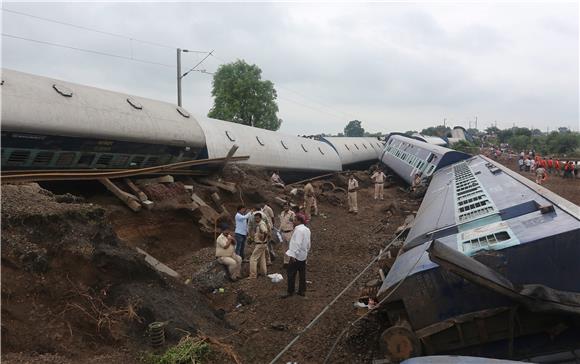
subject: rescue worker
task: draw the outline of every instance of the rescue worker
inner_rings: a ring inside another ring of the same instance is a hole
[[[236,242],[228,226],[225,224],[221,226],[221,233],[216,240],[216,258],[219,263],[227,267],[231,280],[235,281],[240,278],[241,272],[242,258],[235,252]]]
[[[416,173],[412,182],[411,189],[412,192],[416,192],[418,188],[422,185],[422,174],[420,173]]]
[[[554,166],[555,172],[557,176],[560,176],[561,166],[559,159],[557,158],[555,162],[554,161]]]
[[[383,171],[380,168],[375,171],[371,177],[374,183],[374,199],[377,200],[380,195],[380,200],[383,200],[384,194],[384,184],[386,176]]]
[[[240,256],[244,260],[244,254],[247,236],[248,228],[248,219],[252,214],[246,210],[245,206],[241,205],[237,207],[237,212],[235,216],[235,228],[236,250],[236,254]]]
[[[554,165],[553,157],[549,157],[551,158],[547,161],[547,170],[549,174],[551,174],[553,173]]]
[[[270,243],[272,235],[273,223],[268,213],[267,214],[264,210],[265,203],[264,205],[257,204],[251,215],[248,219],[248,240],[253,242],[253,238],[255,234],[257,225],[256,217],[258,213],[260,213],[263,221],[264,221],[268,229],[266,241],[267,241],[266,248],[267,252],[266,256],[267,266],[270,266],[272,263],[272,257],[270,253]]]
[[[304,215],[299,213],[295,216],[294,223],[295,227],[291,239],[289,243],[289,247],[285,254],[289,256],[289,263],[287,269],[288,283],[287,292],[280,297],[287,298],[293,295],[295,291],[295,282],[296,274],[299,273],[299,282],[298,295],[305,296],[306,292],[306,264],[307,258],[311,245],[311,233],[309,228],[305,226],[305,219]]]
[[[280,222],[279,229],[282,239],[283,247],[287,251],[289,242],[292,236],[292,232],[294,228],[294,223],[295,214],[290,208],[290,203],[285,203],[282,210],[280,214]],[[284,253],[284,267],[287,267],[289,260],[289,256]]]
[[[255,245],[254,249],[250,258],[250,272],[249,279],[256,279],[259,274],[267,275],[267,262],[266,260],[267,248],[268,228],[266,224],[262,219],[262,212],[256,212],[254,215],[256,226],[253,237],[253,241]]]
[[[359,186],[358,182],[355,178],[352,172],[349,176],[348,185],[348,192],[347,196],[348,204],[348,212],[351,213],[358,214],[357,197],[357,193]]]
[[[563,178],[569,178],[573,179],[574,177],[575,164],[573,161],[569,161],[565,163],[564,168],[564,173]]]
[[[536,174],[536,183],[541,185],[546,179],[547,178],[547,174],[545,168],[540,165],[536,170],[535,172]]]
[[[305,185],[304,190],[304,198],[305,212],[308,218],[311,216],[311,210],[314,209],[314,216],[318,216],[318,209],[316,201],[315,192],[313,185],[309,182]]]

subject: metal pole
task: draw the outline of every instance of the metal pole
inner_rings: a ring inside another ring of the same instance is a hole
[[[182,106],[181,81],[182,77],[181,76],[181,50],[179,47],[177,50],[177,102],[178,106]]]

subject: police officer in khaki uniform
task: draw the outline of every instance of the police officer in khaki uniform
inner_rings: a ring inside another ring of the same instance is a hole
[[[290,203],[285,203],[283,207],[283,211],[281,211],[280,216],[280,223],[279,230],[282,237],[282,241],[284,245],[284,251],[288,250],[288,245],[291,238],[294,227],[294,222],[295,214],[290,208]],[[284,265],[287,265],[289,262],[289,257],[284,253]]]
[[[262,219],[262,212],[256,212],[254,216],[256,226],[253,239],[255,247],[250,258],[250,273],[249,278],[257,278],[258,273],[267,274],[267,265],[266,260],[268,236],[268,228],[266,224]]]
[[[228,226],[224,224],[221,228],[222,232],[216,240],[216,258],[219,263],[225,265],[228,269],[231,279],[234,281],[240,278],[241,270],[242,258],[235,253],[236,242]]]
[[[374,199],[377,200],[380,195],[380,200],[383,200],[384,190],[384,184],[386,176],[380,168],[375,171],[371,177],[374,183]]]
[[[351,213],[358,214],[357,197],[357,193],[359,186],[358,182],[355,178],[353,174],[349,174],[348,187],[348,196],[347,194],[348,202],[348,208],[349,208],[348,212]]]
[[[304,190],[304,198],[305,212],[309,218],[311,215],[311,211],[313,207],[314,209],[314,216],[318,215],[318,209],[316,201],[315,192],[313,185],[310,182],[305,185]]]

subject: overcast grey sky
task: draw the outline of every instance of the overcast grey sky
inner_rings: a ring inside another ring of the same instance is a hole
[[[161,63],[169,66],[148,64],[2,37],[2,67],[176,103],[175,47],[216,52],[200,68],[213,73],[221,63],[242,59],[260,66],[263,78],[273,81],[279,95],[279,115],[284,121],[280,131],[297,134],[341,131],[349,120],[360,119],[368,131],[393,131],[418,130],[447,120],[448,124],[466,126],[478,116],[480,130],[496,120],[499,127],[520,126],[555,129],[558,125],[579,129],[579,2],[515,3],[484,2],[332,4],[277,3],[39,3],[5,2],[2,8],[167,45],[158,47],[120,37],[88,31],[2,11],[2,33],[11,35]],[[210,75],[193,72],[183,79],[183,104],[192,114],[206,115],[212,104]],[[183,71],[197,63],[204,54],[183,54]]]

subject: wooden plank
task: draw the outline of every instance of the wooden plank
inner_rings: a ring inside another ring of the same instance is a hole
[[[146,194],[136,185],[128,178],[123,179],[127,185],[132,192],[137,195],[137,196],[141,202],[145,202],[145,201],[149,200]]]
[[[237,192],[237,188],[235,183],[229,182],[220,182],[206,178],[205,178],[198,179],[199,182],[225,190],[230,192],[233,193]]]
[[[230,162],[233,156],[236,152],[238,150],[239,146],[234,144],[230,149],[227,154],[226,156],[223,164],[219,171],[221,173],[229,162]]]
[[[137,247],[136,246],[136,250],[141,254],[145,255],[145,261],[155,269],[160,272],[164,273],[175,278],[179,278],[180,277],[179,273],[178,273],[152,256],[145,251]]]
[[[140,211],[142,207],[137,197],[134,196],[124,191],[119,188],[112,182],[107,178],[102,178],[98,180],[110,191],[128,206],[132,211],[136,212]]]

